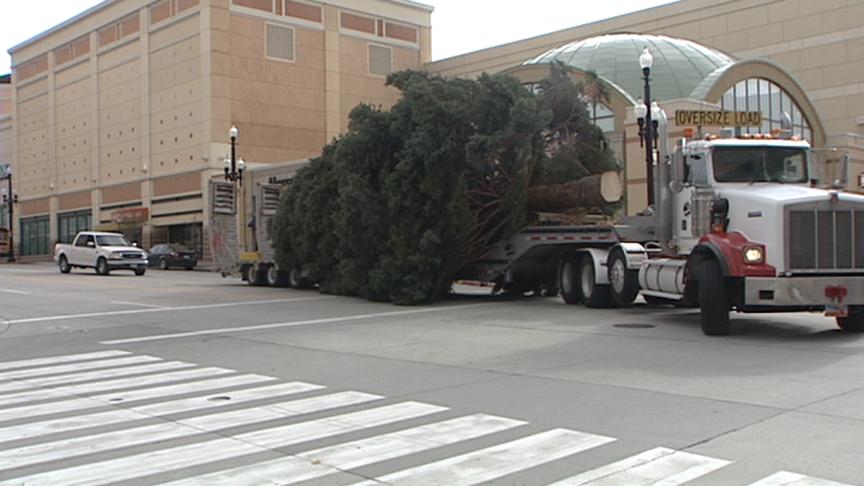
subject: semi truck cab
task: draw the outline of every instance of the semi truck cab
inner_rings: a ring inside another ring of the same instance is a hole
[[[664,218],[657,215],[657,234],[668,258],[648,260],[639,271],[644,294],[699,301],[705,334],[725,334],[729,332],[729,309],[746,312],[823,311],[846,330],[864,331],[864,196],[820,186],[818,163],[808,143],[800,140],[709,138],[699,141],[681,142],[665,168],[659,169],[658,212],[668,211],[671,228],[659,227]],[[673,286],[656,284],[664,279],[673,281]]]

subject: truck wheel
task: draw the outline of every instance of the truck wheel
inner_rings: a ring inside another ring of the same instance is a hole
[[[569,256],[564,258],[561,263],[559,269],[559,286],[561,295],[565,303],[571,305],[576,305],[580,303],[578,287],[578,278],[577,267],[578,257]]]
[[[67,274],[71,272],[71,268],[65,255],[61,255],[59,259],[58,267],[60,272],[64,274]]]
[[[864,332],[864,308],[851,308],[847,317],[837,317],[836,321],[841,330],[848,332],[853,332],[857,333]]]
[[[616,248],[610,255],[608,262],[608,278],[610,282],[610,288],[611,298],[617,306],[623,307],[627,307],[632,305],[639,291],[638,278],[638,271],[628,269],[626,259],[622,249]]]
[[[140,269],[136,269],[134,270],[134,274],[137,276],[141,276],[145,275],[146,271],[147,270],[142,268]]]
[[[277,286],[278,276],[278,271],[275,265],[269,265],[266,269],[265,275],[266,277],[266,283],[268,286],[275,287]]]
[[[266,271],[260,271],[253,265],[249,265],[246,269],[246,280],[248,285],[253,286],[261,286],[266,285]]]
[[[725,286],[724,278],[717,260],[707,259],[701,263],[699,274],[699,295],[701,320],[703,333],[710,336],[728,335],[730,331],[729,304],[729,298]]]
[[[277,269],[279,268],[275,265],[271,265],[267,267],[266,277],[266,281],[268,286],[275,287],[289,287],[290,285],[287,272],[282,271]]]
[[[603,308],[610,307],[613,302],[611,298],[609,285],[597,285],[593,260],[590,255],[585,255],[579,260],[578,271],[578,282],[577,287],[579,294],[579,299],[586,307],[593,308]]]
[[[290,287],[297,289],[308,289],[312,287],[312,286],[308,279],[302,275],[302,270],[298,268],[290,270],[289,277]]]
[[[110,269],[105,258],[101,257],[97,260],[96,269],[96,273],[100,275],[106,276],[110,274]]]

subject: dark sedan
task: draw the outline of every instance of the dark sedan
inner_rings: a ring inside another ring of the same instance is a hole
[[[173,267],[182,267],[187,270],[191,270],[197,265],[197,256],[195,252],[181,245],[175,244],[160,244],[152,247],[149,252],[149,266],[157,266],[161,269],[166,270]]]

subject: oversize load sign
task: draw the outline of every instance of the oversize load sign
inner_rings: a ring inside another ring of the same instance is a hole
[[[676,110],[675,115],[676,124],[680,126],[684,125],[710,127],[745,126],[759,127],[762,123],[762,113],[758,111],[748,112],[714,111],[690,110]]]

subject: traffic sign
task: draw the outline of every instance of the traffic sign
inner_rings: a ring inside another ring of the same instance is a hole
[[[680,126],[684,125],[708,127],[742,127],[746,126],[757,127],[761,126],[762,122],[762,113],[758,111],[746,112],[742,112],[715,110],[676,110],[675,115],[676,124]]]

